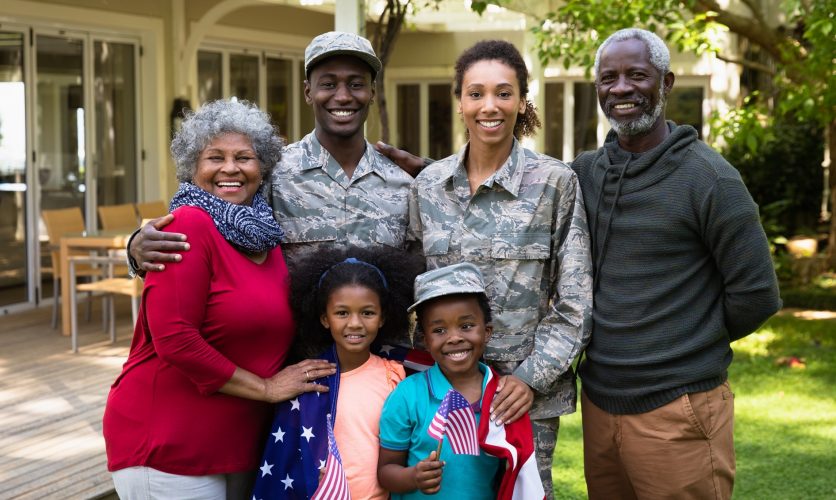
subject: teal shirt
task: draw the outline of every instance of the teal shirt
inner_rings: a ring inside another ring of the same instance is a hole
[[[383,407],[380,423],[380,444],[383,448],[399,451],[408,451],[407,466],[413,466],[437,449],[438,442],[428,434],[427,430],[445,395],[453,387],[435,363],[427,372],[411,375],[401,382],[389,396]],[[446,438],[442,444],[441,459],[447,463],[443,469],[441,490],[435,495],[425,495],[418,491],[405,494],[392,494],[392,500],[403,500],[424,498],[464,500],[495,499],[496,495],[494,479],[501,464],[500,460],[482,452],[477,456],[454,454]],[[483,395],[488,378],[488,367],[480,363],[479,367],[483,375],[482,389]],[[477,425],[481,415],[476,413]]]

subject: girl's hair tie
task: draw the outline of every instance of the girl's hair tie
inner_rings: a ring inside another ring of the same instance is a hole
[[[389,290],[388,283],[382,271],[376,266],[367,262],[357,259],[353,257],[350,257],[332,266],[325,271],[320,277],[316,288],[321,288],[322,283],[327,274],[335,267],[340,265],[347,264],[354,264],[366,266],[374,270],[380,277],[382,281],[384,289]]]

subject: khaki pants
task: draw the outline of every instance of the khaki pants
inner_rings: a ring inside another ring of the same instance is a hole
[[[733,439],[733,396],[729,384],[725,382],[712,390],[684,395],[661,407],[645,413],[633,415],[617,415],[608,413],[593,404],[583,392],[582,396],[582,410],[585,475],[590,499],[730,499],[732,492],[735,473],[735,459]]]

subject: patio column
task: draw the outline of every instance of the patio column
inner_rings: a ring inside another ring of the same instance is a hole
[[[537,55],[538,48],[536,44],[536,40],[530,29],[535,25],[529,17],[528,19],[523,41],[523,48],[522,53],[529,71],[529,92],[528,99],[532,101],[538,110],[538,115],[542,121],[544,116],[545,94],[545,77],[543,65]],[[541,128],[535,136],[523,139],[523,144],[527,147],[541,153],[545,151],[545,133]]]
[[[335,23],[334,30],[339,31],[353,33],[365,36],[365,0],[336,0],[335,5]]]

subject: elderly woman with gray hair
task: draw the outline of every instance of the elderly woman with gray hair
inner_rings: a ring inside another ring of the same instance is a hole
[[[109,467],[120,498],[245,498],[258,462],[259,448],[272,416],[272,403],[291,399],[303,392],[328,390],[309,381],[335,373],[334,366],[322,360],[306,360],[282,370],[295,331],[288,300],[288,274],[279,245],[282,233],[260,191],[281,156],[281,143],[267,115],[248,102],[214,101],[187,117],[171,146],[181,184],[170,205],[174,219],[164,230],[186,234],[191,247],[188,257],[148,276],[130,354],[109,395],[103,422]]]

